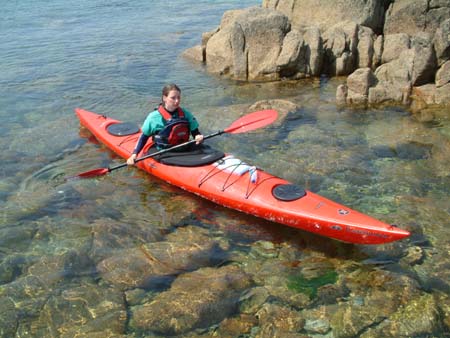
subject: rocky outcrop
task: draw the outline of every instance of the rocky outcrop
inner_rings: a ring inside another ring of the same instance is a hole
[[[300,1],[292,0],[263,0],[262,7],[266,8],[275,9],[288,16],[294,28],[302,27],[315,26],[319,27],[323,32],[330,27],[345,21],[350,21],[360,25],[368,27],[376,32],[381,33],[383,28],[385,7],[389,4],[388,0],[326,0],[304,0]]]
[[[435,83],[436,87],[442,87],[450,83],[450,61],[445,62],[436,74],[436,78]]]
[[[448,60],[450,60],[450,19],[447,19],[438,27],[434,36],[434,46],[439,67]]]
[[[349,76],[347,83],[338,88],[337,101],[341,104],[380,104],[389,102],[408,104],[418,99],[435,104],[450,105],[445,88],[449,78],[450,42],[450,5],[448,1],[430,0],[387,0],[383,1],[367,0],[341,0],[337,1],[319,0],[263,0],[262,6],[225,12],[218,28],[202,35],[202,44],[186,51],[185,56],[205,63],[209,72],[244,81],[275,81],[285,79],[295,80],[325,74],[331,76]],[[421,92],[414,89],[426,85],[427,98],[421,98]],[[354,80],[360,85],[357,89]]]
[[[449,69],[445,62],[439,69],[433,44],[432,36],[428,33],[420,33],[410,38],[407,34],[399,33],[385,36],[384,50],[382,56],[382,60],[383,64],[375,70],[374,74],[376,81],[368,78],[363,87],[369,86],[368,96],[363,100],[355,97],[348,88],[353,75],[349,77],[346,84],[340,86],[337,93],[337,99],[340,104],[351,104],[356,102],[362,104],[378,104],[388,102],[398,102],[407,105],[411,103],[413,99],[420,99],[420,91],[415,91],[415,95],[413,95],[413,88],[435,83],[434,87],[428,87],[428,92],[433,92],[424,100],[431,104],[450,105],[449,96],[444,90],[438,90],[438,88],[443,87],[449,82]]]
[[[450,5],[448,1],[442,0],[394,0],[392,3],[386,13],[386,20],[384,24],[384,34],[407,33],[405,34],[414,35],[421,32],[426,32],[433,34],[440,25],[443,20],[450,17]]]
[[[328,74],[337,76],[350,74],[355,68],[357,57],[358,34],[359,26],[352,22],[348,21],[334,25],[323,33],[325,57],[325,61],[323,71]]]
[[[287,17],[274,10],[265,10],[255,7],[242,11],[231,11],[224,14],[219,30],[208,39],[205,50],[206,54],[205,62],[210,72],[222,74],[230,74],[233,78],[240,79],[265,80],[279,80],[279,72],[277,72],[277,59],[280,54],[281,47],[284,39],[290,30],[290,25]]]
[[[360,105],[367,103],[369,92],[370,87],[377,83],[377,79],[369,67],[365,68],[361,68],[357,70],[347,78],[347,86],[340,86],[337,93],[336,97],[339,104],[343,104],[347,103]]]

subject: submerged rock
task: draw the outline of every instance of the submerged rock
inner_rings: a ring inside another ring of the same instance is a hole
[[[349,337],[358,336],[370,328],[378,328],[383,326],[387,322],[402,308],[413,306],[418,298],[422,297],[419,285],[416,281],[408,277],[398,274],[381,270],[377,271],[371,271],[357,270],[345,276],[345,283],[350,292],[346,302],[325,306],[324,309],[330,316],[330,326],[335,336],[344,337]],[[382,334],[377,336],[394,337],[398,337],[403,335],[386,335]]]
[[[125,333],[125,328],[127,317],[125,306],[122,293],[118,289],[93,287],[95,285],[88,283],[84,283],[66,289],[61,292],[53,293],[46,302],[40,311],[38,320],[28,327],[24,326],[22,330],[26,329],[34,336],[53,336],[64,337],[87,336],[91,337],[96,334],[100,334],[104,337],[121,334]]]
[[[80,276],[91,275],[95,274],[95,266],[88,256],[87,256],[85,251],[66,250],[68,251],[59,255],[51,256],[43,256],[27,269],[28,274],[37,278],[48,287],[50,287],[67,278],[71,278]]]
[[[16,329],[18,325],[19,317],[19,312],[16,308],[14,302],[8,297],[0,296],[0,337],[15,337]],[[3,292],[0,288],[0,294]]]
[[[328,333],[331,329],[330,322],[330,316],[327,312],[327,307],[322,306],[312,309],[304,310],[301,314],[304,319],[305,323],[304,328],[309,334],[319,334],[324,335]]]
[[[141,331],[155,332],[165,335],[180,334],[198,328],[204,328],[221,321],[236,311],[238,307],[238,299],[244,290],[251,286],[251,281],[248,275],[237,267],[231,265],[216,269],[212,268],[202,268],[197,271],[180,275],[172,284],[170,289],[157,295],[151,302],[132,308],[131,327]]]
[[[438,327],[438,322],[439,312],[433,296],[429,294],[425,294],[408,303],[405,307],[401,307],[395,312],[384,320],[375,328],[369,328],[367,332],[361,335],[361,338],[384,337],[413,337],[426,336],[435,331]]]
[[[260,331],[255,337],[298,337],[299,333],[303,329],[305,322],[299,312],[291,309],[289,307],[272,304],[265,304],[258,312],[256,315],[259,321]]]
[[[238,337],[244,335],[250,335],[253,328],[258,326],[258,320],[255,316],[243,314],[239,314],[241,315],[224,319],[214,333],[218,337]]]
[[[269,297],[269,293],[267,289],[263,287],[256,287],[249,290],[241,296],[239,300],[240,306],[239,304],[240,312],[243,313],[254,314],[266,301]]]
[[[137,247],[122,250],[113,255],[102,260],[97,266],[97,268],[103,278],[109,282],[123,289],[128,289],[138,287],[143,288],[164,286],[160,283],[166,284],[171,280],[172,276],[188,271],[194,270],[200,267],[212,265],[224,259],[223,252],[217,240],[209,236],[207,230],[197,227],[190,226],[178,228],[173,234],[168,236],[166,241],[144,244]]]
[[[106,218],[95,220],[92,226],[92,238],[91,255],[96,262],[98,262],[112,255],[117,251],[129,248],[135,248],[138,243],[141,244],[157,241],[162,239],[160,232],[147,224],[131,224],[127,222],[118,222],[112,219]]]

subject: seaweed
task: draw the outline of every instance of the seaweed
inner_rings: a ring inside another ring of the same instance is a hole
[[[332,284],[336,283],[338,276],[337,272],[330,270],[319,276],[311,278],[305,278],[301,273],[294,275],[289,276],[287,284],[288,289],[295,291],[299,293],[303,293],[307,295],[312,299],[317,298],[317,292],[318,288],[328,284]]]

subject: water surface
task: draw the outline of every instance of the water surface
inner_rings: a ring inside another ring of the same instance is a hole
[[[409,277],[419,294],[447,300],[450,257],[448,192],[450,187],[448,156],[450,130],[448,112],[439,110],[434,121],[423,123],[401,107],[363,110],[339,109],[334,102],[336,88],[344,79],[321,79],[265,84],[244,84],[208,75],[203,68],[179,57],[184,50],[200,43],[202,33],[216,28],[225,10],[259,5],[259,1],[76,1],[9,1],[2,5],[2,20],[0,24],[0,136],[1,140],[0,203],[2,214],[0,225],[0,289],[3,336],[69,336],[81,330],[106,334],[108,330],[126,335],[146,336],[133,319],[139,308],[169,289],[177,273],[168,273],[150,285],[120,289],[119,276],[102,273],[102,262],[114,262],[138,248],[158,248],[204,238],[204,229],[219,248],[207,264],[200,257],[182,268],[189,272],[208,266],[222,267],[231,262],[240,262],[255,284],[270,290],[274,303],[304,311],[305,317],[319,305],[348,301],[352,304],[369,303],[374,295],[347,294],[339,287],[322,303],[308,297],[324,297],[317,289],[324,285],[361,284],[373,274],[395,274],[392,290],[396,296],[406,287],[399,281]],[[263,131],[213,139],[212,144],[268,171],[336,201],[411,231],[411,239],[384,246],[352,246],[277,225],[219,207],[133,169],[123,169],[101,178],[65,181],[65,177],[92,169],[122,162],[81,129],[72,109],[81,107],[124,120],[140,123],[159,101],[161,86],[168,82],[177,82],[183,90],[183,104],[198,115],[203,133],[223,129],[240,114],[242,109],[260,100],[285,99],[297,104],[298,108]],[[105,318],[101,309],[108,313],[120,313],[112,325],[98,324],[95,317]],[[339,328],[318,333],[306,326],[301,332],[320,336],[339,335]],[[215,321],[197,334],[220,333],[223,328]],[[183,236],[192,236],[180,241],[176,234],[185,228],[203,229]],[[290,294],[308,290],[301,302]],[[125,276],[139,270],[122,264]],[[235,318],[239,310],[235,308],[228,318]],[[97,304],[115,304],[105,310]],[[249,335],[259,333],[256,325]],[[381,311],[384,306],[379,304],[373,310]],[[301,285],[305,280],[315,284]]]

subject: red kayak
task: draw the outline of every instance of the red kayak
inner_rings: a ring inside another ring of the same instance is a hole
[[[268,220],[345,242],[361,244],[381,244],[403,239],[411,234],[407,231],[385,223],[318,195],[248,164],[229,154],[225,154],[206,145],[192,149],[151,154],[155,151],[150,143],[142,150],[148,157],[136,163],[138,167],[167,182],[223,206],[250,214]],[[126,123],[78,108],[75,111],[82,125],[86,128],[102,143],[123,158],[129,158],[140,135],[140,128],[133,124]]]

